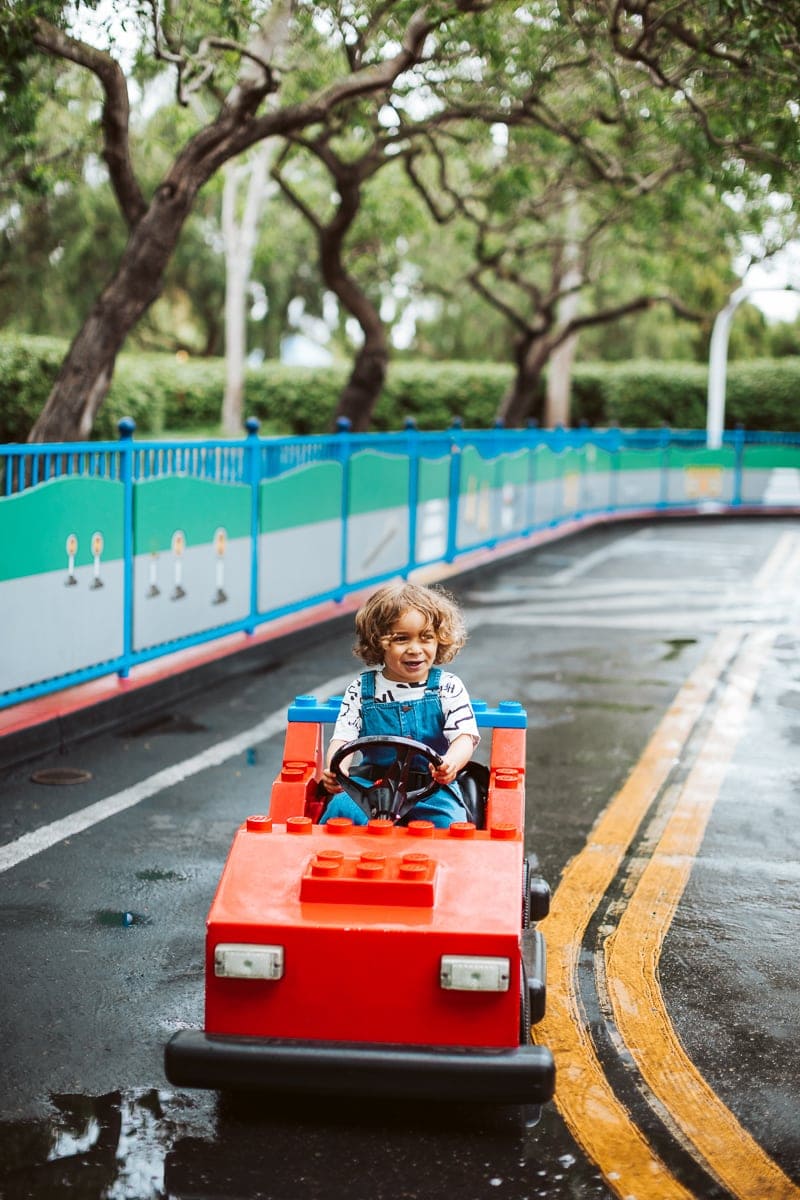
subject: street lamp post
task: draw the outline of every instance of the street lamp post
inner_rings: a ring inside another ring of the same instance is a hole
[[[715,319],[710,341],[707,404],[707,448],[716,450],[721,446],[724,426],[727,357],[730,328],[734,313],[741,303],[755,293],[773,291],[784,291],[791,292],[797,290],[789,286],[776,288],[742,287],[733,292],[728,302]]]

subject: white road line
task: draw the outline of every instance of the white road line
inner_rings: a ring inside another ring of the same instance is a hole
[[[718,565],[723,568],[733,563],[744,563],[749,555],[748,549],[740,549],[731,543],[703,541],[689,543],[652,537],[650,529],[640,530],[597,550],[567,567],[550,575],[537,578],[537,583],[544,587],[559,587],[570,583],[598,565],[602,565],[610,559],[635,556],[652,556],[657,553],[663,555],[674,550],[684,560],[701,560],[705,566]]]
[[[208,748],[199,754],[165,769],[134,785],[36,830],[0,847],[0,874],[54,845],[136,805],[142,801],[203,771],[220,764],[281,732],[286,726],[287,703],[254,727]],[[353,678],[353,671],[318,685],[314,693],[323,698],[339,693]]]
[[[786,574],[787,564],[797,552],[798,546],[798,534],[793,531],[785,531],[778,539],[764,563],[753,581],[754,586],[758,589],[765,589],[771,586],[776,578]],[[791,569],[788,577],[792,578]]]
[[[639,530],[606,545],[578,560],[570,566],[563,569],[546,578],[541,582],[555,586],[561,586],[572,581],[610,558],[626,554],[637,548],[630,544],[642,539],[645,530]]]
[[[509,627],[557,628],[566,627],[589,630],[603,628],[655,631],[694,630],[698,633],[713,632],[726,625],[766,625],[789,629],[795,628],[796,620],[791,614],[760,608],[732,608],[723,610],[660,611],[649,613],[620,613],[616,615],[605,615],[601,613],[557,613],[537,612],[525,614],[510,613],[507,609],[499,609],[494,619],[490,613],[482,613],[482,624],[487,625],[493,622]]]
[[[786,602],[794,597],[787,590],[765,599],[763,593],[747,592],[727,588],[703,595],[686,590],[682,594],[666,596],[650,593],[631,593],[604,597],[560,596],[543,598],[533,597],[528,603],[485,605],[480,611],[498,616],[506,612],[511,620],[520,611],[532,617],[564,613],[579,614],[585,611],[591,614],[621,612],[633,610],[674,612],[678,608],[685,610],[691,608],[713,613],[732,612],[741,609],[756,608],[759,612],[772,613],[776,618],[786,611]]]
[[[466,602],[476,604],[482,603],[497,604],[515,601],[521,603],[542,601],[551,603],[565,599],[592,599],[618,595],[653,594],[664,597],[674,594],[682,596],[690,592],[700,594],[707,593],[718,595],[722,587],[734,587],[730,580],[710,579],[695,579],[688,582],[684,579],[663,579],[644,580],[639,577],[618,577],[613,580],[599,580],[588,583],[561,588],[539,586],[541,579],[533,578],[516,582],[513,587],[490,590],[473,590],[466,593]],[[739,593],[746,585],[736,583],[735,590]]]

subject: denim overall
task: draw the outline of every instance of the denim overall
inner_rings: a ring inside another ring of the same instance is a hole
[[[424,694],[419,700],[378,702],[375,698],[375,670],[366,671],[361,674],[361,709],[362,723],[361,736],[404,736],[424,743],[438,754],[444,754],[449,746],[444,733],[444,716],[438,691],[442,670],[435,666],[429,673]],[[457,783],[453,783],[439,788],[424,800],[415,805],[402,823],[412,820],[429,820],[436,826],[446,828],[453,822],[467,820],[466,811],[461,802],[461,793]],[[333,816],[349,816],[355,824],[366,825],[368,818],[362,809],[345,793],[336,793],[331,799],[321,819],[322,824]],[[392,751],[378,749],[369,755],[368,760],[377,766],[393,761]],[[411,767],[428,775],[428,763],[420,757]]]

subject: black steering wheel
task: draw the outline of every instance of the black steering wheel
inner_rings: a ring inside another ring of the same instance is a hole
[[[420,787],[409,789],[408,782],[414,758],[422,757],[429,764],[439,766],[443,759],[427,745],[407,737],[378,735],[358,738],[339,748],[331,759],[329,769],[341,787],[369,818],[389,819],[398,822],[419,802],[429,796],[441,786],[432,776],[429,782]],[[375,748],[387,748],[394,751],[394,760],[387,764],[373,767],[381,772],[380,778],[370,783],[349,776],[341,769],[341,762],[358,752],[365,752]]]

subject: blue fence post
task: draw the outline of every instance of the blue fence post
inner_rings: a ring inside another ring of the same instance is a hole
[[[460,494],[462,441],[463,420],[459,417],[454,417],[451,424],[448,512],[447,547],[444,560],[452,563],[456,556]]]
[[[664,507],[668,504],[669,492],[669,473],[671,430],[669,426],[664,424],[659,431],[659,447],[661,452],[660,461],[660,478],[658,507]]]
[[[419,448],[418,428],[415,418],[407,417],[404,422],[404,427],[407,437],[407,449],[409,468],[408,517],[408,532],[409,546],[408,571],[413,570],[417,563],[417,555],[416,551],[417,541],[419,490],[420,457]]]
[[[623,439],[620,429],[616,426],[611,426],[608,431],[611,436],[609,447],[611,458],[611,470],[609,476],[609,487],[607,511],[611,511],[618,506],[618,501],[620,457],[623,446]]]
[[[252,636],[256,630],[259,607],[258,601],[260,520],[259,513],[260,481],[260,441],[258,434],[260,423],[257,417],[248,417],[245,423],[247,434],[245,445],[246,467],[246,476],[250,489],[250,533],[251,539],[249,616],[245,631]]]
[[[588,446],[592,437],[592,429],[586,417],[579,419],[577,434],[577,447],[580,458],[580,482],[578,500],[578,508],[576,516],[582,516],[587,509],[587,503],[588,485],[587,481],[588,471]]]
[[[535,498],[536,486],[536,453],[540,442],[539,429],[539,420],[531,417],[527,422],[527,428],[529,435],[527,450],[527,485],[526,508],[526,533],[531,531],[534,527],[536,515],[536,502]]]
[[[735,457],[734,470],[734,483],[732,501],[732,505],[740,505],[742,501],[743,473],[744,467],[745,433],[743,423],[737,423],[733,436],[733,441]]]
[[[336,434],[340,435],[337,447],[339,461],[342,465],[341,526],[340,584],[337,597],[340,601],[346,593],[349,544],[350,473],[351,469],[351,448],[349,435],[353,424],[349,418],[342,416],[337,418],[335,425]]]
[[[490,510],[490,536],[487,544],[491,549],[496,545],[502,533],[504,450],[503,432],[505,428],[505,420],[501,417],[494,419],[491,443],[492,459],[492,490]]]
[[[118,422],[119,442],[119,477],[123,487],[123,596],[122,665],[118,672],[118,678],[128,678],[133,652],[134,561],[134,505],[133,436],[136,421],[127,416]]]
[[[558,461],[558,474],[557,478],[558,488],[558,504],[556,512],[551,517],[549,522],[550,526],[555,526],[561,521],[566,510],[566,498],[563,453],[566,447],[566,431],[562,424],[558,423],[552,427],[548,445],[552,453],[559,456]]]

